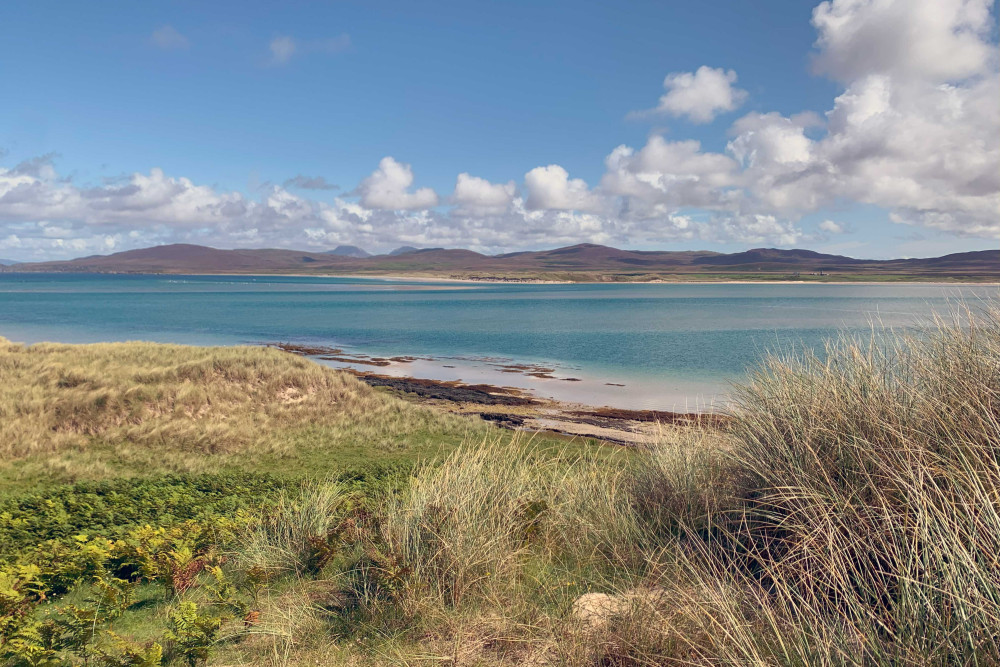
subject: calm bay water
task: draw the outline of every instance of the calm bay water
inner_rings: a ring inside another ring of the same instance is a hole
[[[677,409],[702,407],[725,396],[730,382],[739,380],[769,350],[819,346],[839,329],[864,334],[874,320],[895,328],[917,325],[935,312],[947,313],[962,299],[973,302],[998,295],[996,286],[878,285],[651,284],[647,285],[486,285],[308,277],[76,275],[72,274],[0,274],[0,335],[15,341],[83,342],[137,340],[199,344],[258,344],[278,341],[336,346],[350,352],[384,356],[411,355],[428,359],[377,370],[394,374],[508,384],[564,399],[626,407]],[[539,379],[497,370],[503,363],[534,363],[553,368],[556,379]]]

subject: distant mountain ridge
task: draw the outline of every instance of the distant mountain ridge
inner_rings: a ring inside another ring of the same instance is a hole
[[[358,246],[348,245],[341,245],[325,253],[329,255],[363,258],[371,257],[372,255]]]
[[[388,253],[389,256],[397,256],[414,252],[416,252],[420,249],[412,246],[402,246],[395,249]]]
[[[56,262],[24,263],[0,271],[37,272],[220,273],[231,273],[426,274],[493,279],[540,278],[622,280],[678,276],[692,279],[700,275],[714,277],[765,278],[779,274],[783,279],[809,273],[864,275],[893,274],[1000,281],[1000,250],[975,251],[921,259],[865,260],[802,249],[757,248],[731,254],[708,251],[633,251],[593,244],[580,244],[548,250],[486,255],[466,249],[416,248],[405,246],[385,255],[372,256],[356,246],[341,246],[327,253],[280,249],[240,249],[226,250],[190,244],[173,244]]]

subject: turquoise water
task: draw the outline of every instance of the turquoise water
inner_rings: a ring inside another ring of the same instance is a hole
[[[0,335],[15,341],[80,342],[142,340],[196,344],[257,344],[277,341],[328,345],[373,355],[414,355],[428,359],[392,367],[386,372],[471,381],[496,380],[560,398],[628,407],[691,407],[720,399],[767,351],[799,346],[817,347],[840,328],[863,334],[874,320],[891,327],[908,327],[953,308],[956,302],[997,296],[997,287],[924,285],[769,285],[757,284],[535,285],[465,284],[307,277],[74,275],[70,274],[0,274]],[[538,363],[553,368],[556,378],[577,377],[581,382],[530,378],[496,371],[499,363]]]

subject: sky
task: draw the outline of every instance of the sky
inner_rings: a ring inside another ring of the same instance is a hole
[[[1000,247],[1000,65],[996,3],[988,0],[670,1],[614,3],[583,1],[438,2],[329,0],[313,2],[195,1],[69,3],[38,0],[5,6],[0,30],[0,258],[24,261],[68,258],[180,242],[221,247],[280,247],[322,251],[347,243],[378,253],[401,245],[466,248],[493,253],[591,242],[633,249],[741,251],[753,247],[796,247],[866,258],[921,257]]]

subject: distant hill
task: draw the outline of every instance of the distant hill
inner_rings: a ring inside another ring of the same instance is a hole
[[[786,264],[790,262],[802,262],[814,265],[825,265],[854,264],[863,263],[867,260],[859,260],[844,256],[825,254],[803,249],[784,250],[771,248],[757,248],[743,252],[728,254],[719,254],[698,258],[694,263],[699,264],[721,266],[759,264]]]
[[[0,260],[0,266],[8,266],[16,264],[20,263],[19,262],[15,260],[1,259]]]
[[[387,255],[359,256],[360,249],[346,245],[329,252],[309,252],[285,249],[243,249],[225,250],[189,244],[174,244],[59,262],[25,263],[0,270],[38,272],[215,273],[276,273],[384,275],[399,274],[503,280],[542,279],[618,281],[660,279],[668,280],[843,279],[1000,281],[1000,250],[969,252],[924,259],[867,260],[800,249],[758,248],[731,254],[706,251],[633,251],[592,244],[582,244],[549,250],[487,255],[464,249],[402,247]]]
[[[371,254],[359,247],[351,245],[340,245],[334,249],[326,252],[325,254],[339,256],[359,258],[364,258],[371,257]]]
[[[396,256],[410,253],[418,251],[420,249],[410,246],[402,246],[388,253],[389,256]]]

